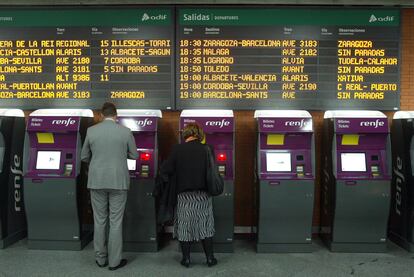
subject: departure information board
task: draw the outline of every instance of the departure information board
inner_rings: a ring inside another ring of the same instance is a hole
[[[399,67],[400,12],[396,9],[336,9],[255,7],[231,8],[194,8],[179,8],[177,13],[176,70],[176,108],[214,108],[247,109],[269,108],[322,110],[329,109],[367,109],[394,110],[400,108]]]
[[[54,107],[79,107],[98,108],[106,101],[114,102],[118,107],[129,108],[149,108],[170,109],[174,107],[174,10],[170,8],[154,8],[136,7],[112,8],[22,9],[3,9],[0,13],[0,106],[27,108]]]

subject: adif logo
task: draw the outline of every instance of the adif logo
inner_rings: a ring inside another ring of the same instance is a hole
[[[62,125],[68,127],[66,126],[72,125],[76,123],[76,120],[72,119],[73,118],[69,118],[67,119],[53,120],[52,123],[52,125]]]
[[[301,128],[307,126],[312,122],[308,120],[305,121],[305,119],[301,119],[300,121],[287,121],[285,122],[285,126],[294,127],[299,127]]]
[[[383,22],[393,22],[394,20],[394,16],[377,17],[373,14],[372,14],[369,19],[369,23],[376,22],[376,21]]]
[[[360,122],[360,126],[363,127],[375,127],[373,128],[383,127],[385,123],[385,122],[378,119],[374,121],[364,121]]]
[[[22,179],[23,173],[21,167],[21,159],[16,153],[13,158],[13,163],[11,166],[11,172],[14,176],[13,180],[14,188],[14,201],[15,203],[14,207],[16,212],[21,212],[22,210],[21,204],[22,200]]]
[[[136,124],[140,127],[142,127],[151,126],[153,122],[151,119],[146,118],[143,120],[136,120]]]
[[[150,19],[149,15],[146,13],[144,13],[142,17],[141,21],[146,21]]]
[[[162,14],[156,15],[151,16],[146,13],[144,13],[141,19],[141,21],[156,20],[154,21],[165,20],[167,19],[167,15],[166,14]]]
[[[370,23],[373,22],[377,21],[377,19],[375,15],[373,13],[370,17],[369,21]]]
[[[230,126],[230,121],[228,121],[224,119],[220,120],[222,121],[218,120],[220,121],[206,121],[206,124],[204,125],[209,126],[217,127],[221,128]]]

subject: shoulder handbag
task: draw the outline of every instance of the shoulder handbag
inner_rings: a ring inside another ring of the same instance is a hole
[[[220,175],[216,166],[213,154],[209,146],[207,145],[205,146],[207,157],[206,180],[206,184],[208,191],[208,193],[212,196],[217,196],[222,194],[224,190],[224,183],[223,179]]]

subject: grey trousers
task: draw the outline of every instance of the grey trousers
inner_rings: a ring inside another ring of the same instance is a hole
[[[94,189],[91,189],[90,192],[94,218],[94,248],[96,261],[101,265],[105,264],[108,261],[110,267],[118,266],[122,258],[123,241],[122,236],[123,217],[127,198],[127,190]],[[107,230],[108,216],[109,218],[109,236],[107,239]]]

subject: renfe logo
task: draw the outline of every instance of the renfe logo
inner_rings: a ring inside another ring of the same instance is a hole
[[[143,120],[136,120],[136,124],[140,127],[142,127],[151,126],[153,123],[154,122],[150,119],[146,118]]]
[[[220,127],[218,128],[228,127],[230,125],[230,121],[228,121],[224,119],[220,120],[222,121],[206,121],[205,125],[207,126]]]
[[[305,120],[307,121],[304,120],[306,119],[302,119],[299,121],[287,121],[285,122],[285,126],[294,127],[299,127],[301,128],[307,126],[312,122],[310,121]]]
[[[382,127],[384,126],[385,122],[378,119],[374,121],[361,121],[360,124],[361,127],[373,127],[375,128]]]
[[[394,171],[396,178],[396,184],[395,207],[395,212],[399,215],[401,215],[402,195],[402,183],[405,182],[405,178],[402,172],[402,165],[403,167],[402,159],[398,156],[397,155],[396,164],[396,168],[395,166],[393,171]]]
[[[52,125],[62,125],[68,127],[66,126],[72,125],[76,123],[76,120],[72,119],[73,118],[69,118],[67,119],[53,120],[52,123]]]
[[[16,212],[20,212],[22,211],[21,202],[22,195],[21,191],[22,185],[22,177],[23,173],[21,167],[21,161],[20,157],[16,154],[13,159],[13,163],[11,166],[11,172],[14,176],[14,197],[15,203],[14,207]]]

